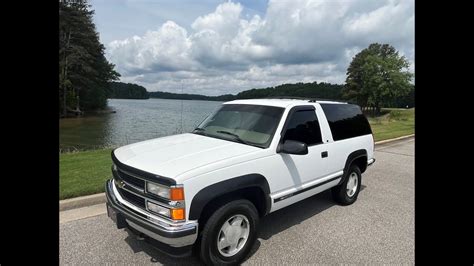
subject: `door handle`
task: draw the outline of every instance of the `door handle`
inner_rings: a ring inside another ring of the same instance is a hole
[[[324,158],[328,157],[328,152],[326,151],[324,151],[321,153],[321,157]]]

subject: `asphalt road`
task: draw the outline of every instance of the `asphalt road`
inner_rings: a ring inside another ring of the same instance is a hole
[[[332,201],[329,190],[266,216],[261,222],[259,237],[248,260],[243,263],[249,265],[262,264],[266,265],[285,264],[414,264],[414,138],[377,146],[375,154],[377,161],[363,174],[362,189],[356,202],[349,206],[339,206]],[[179,259],[167,257],[145,242],[139,241],[125,231],[115,229],[114,224],[105,214],[67,222],[60,224],[60,264],[87,264],[199,264],[199,260],[194,257]]]

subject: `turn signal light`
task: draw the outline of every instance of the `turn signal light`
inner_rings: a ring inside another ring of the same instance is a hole
[[[184,191],[183,187],[177,187],[175,188],[171,188],[170,191],[170,200],[177,201],[185,200],[184,199]]]
[[[176,220],[184,220],[185,218],[185,212],[184,208],[180,208],[176,209],[170,209],[171,219]]]

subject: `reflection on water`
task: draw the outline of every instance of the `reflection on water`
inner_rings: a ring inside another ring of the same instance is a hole
[[[105,114],[99,116],[78,118],[60,119],[60,149],[64,150],[77,149],[91,149],[103,147],[118,146],[158,137],[191,131],[196,126],[209,114],[221,105],[221,102],[158,99],[140,100],[110,99],[108,105],[117,113]]]

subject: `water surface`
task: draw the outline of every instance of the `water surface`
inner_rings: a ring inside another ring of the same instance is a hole
[[[209,101],[158,99],[139,100],[117,99],[108,99],[108,106],[117,113],[106,114],[95,116],[76,118],[60,119],[60,150],[72,150],[77,149],[81,150],[105,147],[113,147],[127,144],[149,139],[190,131],[194,128],[209,114],[221,105],[222,102]]]

